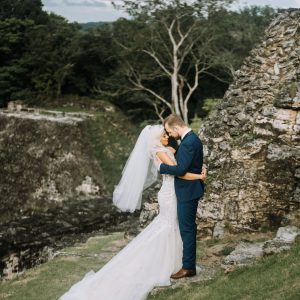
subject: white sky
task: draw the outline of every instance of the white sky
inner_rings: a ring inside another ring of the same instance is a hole
[[[125,13],[121,11],[115,10],[111,4],[111,0],[42,0],[44,6],[44,10],[53,12],[64,17],[70,21],[76,21],[81,23],[93,21],[113,21],[121,17],[128,17]],[[241,0],[233,6],[236,8],[240,8],[247,5],[267,5],[271,6],[275,8],[300,8],[300,0]],[[121,1],[119,1],[113,1],[117,3]]]

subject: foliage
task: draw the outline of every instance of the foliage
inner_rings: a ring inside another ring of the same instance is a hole
[[[215,46],[219,49],[225,51],[225,55],[222,58],[222,64],[232,69],[232,73],[237,69],[238,69],[249,52],[261,39],[263,37],[264,31],[276,14],[276,10],[268,6],[252,6],[250,7],[246,7],[239,11],[234,11],[222,9],[214,11],[210,14],[210,23],[214,25],[217,35],[222,38],[215,40]]]
[[[193,131],[197,133],[202,123],[202,119],[200,118],[196,115],[195,115],[191,122],[190,127],[190,129],[191,127]]]
[[[219,1],[215,0],[190,2],[182,0],[163,1],[155,0],[151,1],[124,1],[123,7],[135,18],[131,24],[137,28],[129,28],[135,30],[134,34],[130,33],[126,37],[117,35],[115,41],[120,46],[118,51],[121,55],[120,72],[127,80],[126,84],[119,83],[118,87],[121,94],[131,91],[135,92],[139,91],[145,94],[143,101],[153,105],[158,116],[162,118],[166,110],[182,116],[184,120],[188,123],[188,103],[199,85],[199,78],[205,74],[210,74],[210,70],[219,67],[224,51],[214,47],[214,41],[217,37],[214,26],[211,26],[209,16],[212,12],[228,5],[232,1]],[[164,88],[160,87],[159,82],[163,82]],[[101,88],[100,92],[107,92]]]
[[[267,25],[277,12],[273,8],[267,7],[251,7],[238,11],[230,11],[227,7],[231,0],[192,1],[174,0],[123,1],[123,5],[131,15],[131,19],[121,18],[113,23],[101,22],[94,24],[85,24],[70,23],[62,17],[44,12],[41,0],[3,0],[0,10],[0,107],[5,106],[9,100],[22,99],[39,106],[41,101],[54,99],[69,94],[92,97],[112,102],[123,110],[129,116],[139,121],[157,119],[157,113],[164,117],[171,108],[158,101],[154,94],[131,84],[136,74],[141,78],[140,83],[170,103],[176,98],[188,99],[187,106],[189,122],[196,114],[202,118],[206,114],[203,108],[203,100],[207,98],[221,98],[233,78],[234,71],[239,67],[249,51],[260,39]],[[184,58],[177,76],[177,94],[173,88],[169,77],[163,73],[151,54],[155,54],[168,69],[172,71],[172,43],[164,24],[171,25],[174,19],[173,37],[180,40],[179,24],[183,34],[192,29],[178,53],[178,58]],[[199,76],[197,85],[189,96],[189,89],[195,82],[195,60],[201,56],[199,69],[208,66]]]
[[[74,38],[75,37],[79,27],[75,24],[68,24],[65,19],[54,14],[50,14],[48,24],[43,26],[35,26],[30,32],[30,37],[28,42],[25,56],[30,65],[30,78],[27,79],[28,84],[31,86],[30,90],[34,95],[48,97],[59,97],[62,93],[62,88],[67,77],[73,72],[74,64],[73,58],[74,54],[73,48],[75,47]],[[45,51],[45,49],[52,49],[49,51]]]
[[[72,40],[78,31],[79,26],[75,24],[68,24],[65,19],[54,14],[48,15],[42,11],[42,6],[40,1],[15,1],[8,4],[3,7],[1,12],[6,18],[0,20],[0,56],[3,63],[0,67],[0,95],[2,103],[0,105],[4,105],[7,101],[19,98],[39,100],[39,96],[47,97],[60,96],[65,79],[72,71]],[[24,4],[28,3],[28,7]]]
[[[29,72],[27,59],[23,55],[25,48],[26,38],[30,29],[31,29],[34,24],[33,20],[24,20],[13,18],[2,20],[0,20],[0,61],[5,63],[0,65],[0,101],[4,101],[8,98],[16,96],[27,88],[26,83],[22,80]],[[0,105],[4,103],[0,103]]]
[[[98,27],[100,27],[104,25],[109,24],[109,22],[89,22],[85,23],[80,23],[81,29],[84,31],[88,31],[92,29],[94,29]]]
[[[96,158],[98,159],[104,174],[104,182],[109,192],[113,191],[115,186],[119,182],[122,170],[136,140],[137,131],[120,112],[117,113],[97,112],[94,120],[89,121],[89,127],[88,129],[90,138],[94,146],[96,154]]]
[[[41,10],[43,5],[41,0],[13,0],[15,1],[7,0],[2,0],[0,8],[0,20],[15,18],[21,20],[28,20],[28,19],[32,20],[37,24],[45,24],[47,21],[47,13]]]

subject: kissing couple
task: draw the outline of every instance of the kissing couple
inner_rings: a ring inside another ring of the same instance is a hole
[[[139,300],[146,299],[148,294],[154,287],[171,285],[170,278],[177,279],[196,275],[196,237],[197,227],[195,222],[198,203],[204,192],[204,182],[207,170],[203,166],[203,146],[201,140],[184,122],[179,116],[172,114],[165,119],[163,125],[148,125],[142,130],[122,172],[122,177],[113,194],[113,203],[122,211],[133,211],[141,208],[141,203],[143,190],[153,184],[158,179],[158,173],[162,174],[162,185],[158,193],[159,213],[149,225],[144,229],[125,247],[97,272],[91,271],[86,274],[82,280],[72,286],[59,300]],[[172,147],[174,140],[181,140],[178,149],[176,144]]]

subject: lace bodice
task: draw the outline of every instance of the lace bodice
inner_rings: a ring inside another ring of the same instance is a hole
[[[176,163],[176,160],[174,155],[170,149],[165,147],[163,147],[167,150],[165,151],[174,163]],[[174,179],[174,176],[172,175],[166,174],[164,174],[162,175],[163,181],[172,181],[173,183]]]

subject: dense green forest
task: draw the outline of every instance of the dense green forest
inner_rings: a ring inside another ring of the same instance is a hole
[[[83,31],[88,31],[92,29],[94,29],[98,27],[102,27],[101,26],[109,24],[111,22],[103,22],[99,21],[101,22],[94,22],[80,23],[80,25]]]
[[[20,99],[37,106],[71,96],[88,97],[112,102],[119,107],[129,116],[136,120],[157,119],[172,111],[183,113],[185,108],[189,119],[196,114],[200,116],[206,113],[202,107],[203,100],[209,98],[221,98],[234,76],[234,72],[240,65],[249,52],[261,38],[266,27],[278,11],[268,7],[248,7],[238,11],[232,11],[227,8],[231,1],[217,0],[188,2],[181,0],[164,1],[152,0],[140,6],[139,1],[123,1],[123,8],[131,15],[130,19],[121,18],[114,22],[100,22],[96,24],[87,24],[71,23],[62,17],[54,14],[44,12],[41,0],[2,0],[0,10],[0,107],[5,107],[9,101]],[[174,52],[177,60],[174,67]],[[174,99],[178,101],[178,108]]]

